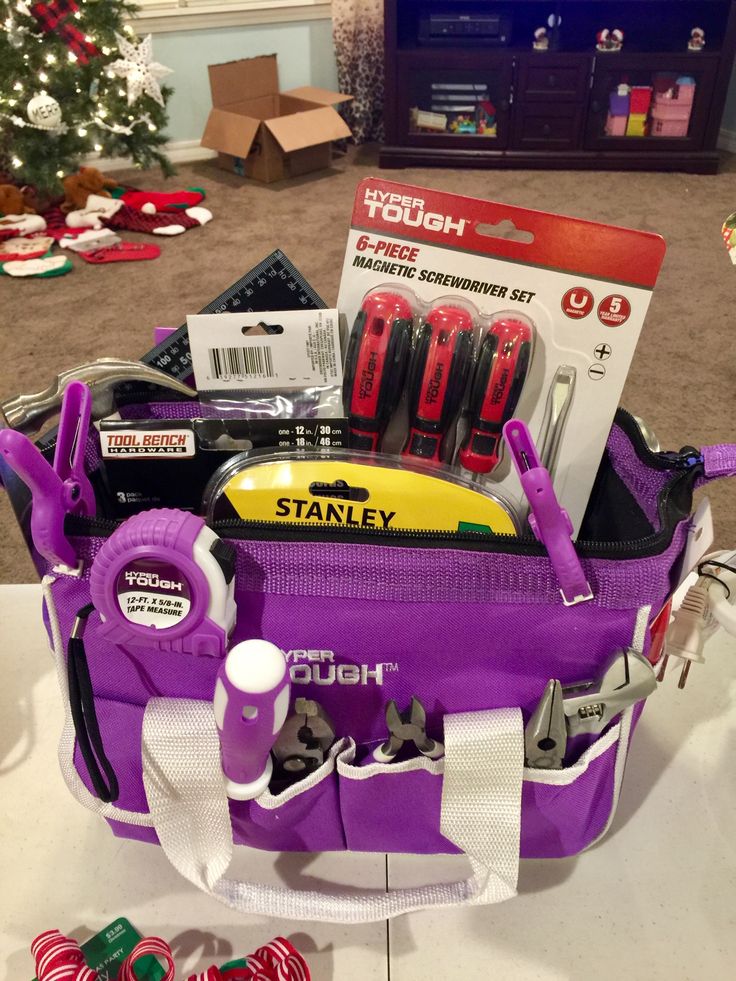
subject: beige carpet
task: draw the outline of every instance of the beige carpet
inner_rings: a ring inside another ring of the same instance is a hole
[[[149,348],[154,324],[181,324],[186,314],[197,311],[272,250],[281,247],[327,301],[335,303],[354,189],[360,179],[378,171],[374,149],[365,149],[338,160],[331,171],[273,186],[261,186],[224,173],[208,162],[184,167],[167,186],[156,173],[121,172],[121,180],[156,189],[202,185],[215,220],[178,238],[159,240],[163,255],[153,262],[91,266],[74,256],[74,271],[66,277],[46,280],[12,280],[0,276],[0,328],[6,345],[0,369],[0,397],[43,389],[58,370],[101,356],[137,357]],[[709,177],[674,174],[420,170],[383,172],[394,179],[661,233],[667,240],[668,252],[622,403],[646,419],[666,448],[736,439],[736,364],[733,327],[736,298],[736,269],[730,264],[719,233],[723,218],[736,209],[736,157],[727,157],[721,175]],[[0,504],[0,531],[4,545],[0,558],[0,582],[23,582],[36,578],[6,500]],[[709,492],[714,506],[718,542],[736,546],[736,481],[717,483]]]

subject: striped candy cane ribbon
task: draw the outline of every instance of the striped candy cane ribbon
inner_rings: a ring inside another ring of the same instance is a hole
[[[311,975],[308,967],[302,956],[286,938],[278,937],[268,944],[260,948],[246,959],[247,966],[243,968],[235,967],[230,969],[224,968],[221,974],[222,981],[311,981]],[[191,977],[188,981],[199,981]]]
[[[98,974],[86,966],[84,956],[78,943],[62,934],[57,930],[49,930],[39,935],[31,944],[31,952],[34,957],[38,981],[98,981]]]
[[[167,968],[162,981],[175,981],[175,966],[170,946],[165,941],[159,938],[154,937],[142,939],[123,962],[118,977],[118,981],[138,981],[134,968],[136,962],[143,957],[154,956],[166,962]]]

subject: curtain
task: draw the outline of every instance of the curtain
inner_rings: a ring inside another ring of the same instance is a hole
[[[384,66],[383,0],[332,0],[333,30],[340,91],[353,94],[354,101],[345,105],[345,115],[357,144],[374,140],[383,141],[383,90]]]

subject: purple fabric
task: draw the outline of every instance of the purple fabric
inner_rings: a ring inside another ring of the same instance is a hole
[[[404,705],[419,690],[428,712],[428,731],[440,738],[443,714],[515,705],[530,713],[550,675],[567,684],[596,676],[614,649],[629,643],[635,628],[637,604],[649,600],[657,610],[670,587],[668,571],[680,549],[685,521],[668,553],[652,560],[588,562],[591,579],[602,584],[596,601],[565,609],[553,588],[538,596],[532,571],[523,590],[526,564],[543,566],[546,560],[442,550],[343,545],[238,542],[238,624],[232,641],[263,636],[288,652],[295,693],[318,699],[333,718],[338,735],[351,735],[362,746],[385,737],[383,710],[389,697]],[[429,852],[453,850],[439,832],[440,779],[426,772],[380,774],[367,780],[350,779],[349,772],[331,776],[273,811],[252,803],[231,805],[235,839],[255,847],[288,850],[350,849]],[[219,661],[157,650],[114,647],[100,637],[98,619],[91,617],[84,637],[102,734],[121,786],[120,806],[135,811],[147,811],[140,761],[141,727],[145,704],[152,695],[211,699]],[[609,809],[613,754],[607,753],[570,787],[525,786],[524,855],[531,856],[570,854],[583,848],[602,828]],[[68,636],[75,613],[88,594],[88,572],[80,580],[61,577],[54,586],[63,636]],[[102,542],[78,539],[75,543],[89,560]],[[91,787],[80,757],[75,762],[86,783]],[[546,571],[538,574],[536,586],[542,590]]]
[[[613,425],[607,443],[607,451],[613,467],[619,477],[636,500],[655,531],[662,530],[658,509],[658,501],[660,493],[672,478],[672,472],[646,467],[638,457],[633,445],[623,430],[618,425]]]
[[[703,483],[722,477],[736,476],[736,443],[727,443],[708,446],[703,449],[704,473]]]

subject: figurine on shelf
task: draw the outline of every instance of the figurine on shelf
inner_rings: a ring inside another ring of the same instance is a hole
[[[548,26],[547,36],[549,39],[549,46],[555,51],[559,48],[562,22],[562,16],[559,14],[550,14],[547,20],[547,28]]]
[[[601,52],[620,52],[623,46],[624,34],[622,30],[617,28],[612,31],[608,29],[602,29],[596,36],[596,49]]]
[[[549,38],[547,34],[547,29],[544,27],[539,27],[534,31],[533,38],[533,49],[539,51],[545,51],[549,49]]]
[[[690,40],[688,42],[688,51],[701,51],[705,45],[705,33],[703,29],[698,27],[694,27],[691,32]]]
[[[496,137],[496,106],[489,100],[479,100],[476,110],[476,132],[480,135]]]

